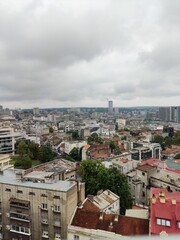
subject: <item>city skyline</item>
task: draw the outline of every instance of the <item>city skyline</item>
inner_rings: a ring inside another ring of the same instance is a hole
[[[10,0],[0,2],[0,32],[0,102],[4,107],[13,108],[31,108],[35,107],[46,108],[79,107],[107,107],[107,99],[113,100],[114,107],[153,106],[177,106],[180,101],[180,82],[179,77],[180,55],[179,38],[180,19],[179,14],[180,2],[176,0],[172,1],[164,0],[153,0],[149,2],[142,0],[135,1],[129,0],[114,1],[110,0],[101,0],[97,1],[87,0],[68,1],[56,0],[51,1],[41,0],[37,1],[31,0],[14,2]]]

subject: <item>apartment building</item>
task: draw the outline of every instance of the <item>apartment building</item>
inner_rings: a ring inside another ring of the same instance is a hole
[[[15,139],[14,136],[14,130],[11,128],[0,128],[0,153],[10,153],[14,152]]]
[[[179,172],[176,172],[176,170],[170,169],[166,167],[165,163],[157,159],[155,162],[155,159],[149,159],[151,160],[147,160],[144,164],[143,161],[141,165],[134,170],[127,173],[128,181],[130,186],[131,192],[131,194],[133,198],[136,203],[145,205],[149,205],[150,192],[150,188],[152,187],[159,188],[165,188],[169,190],[170,191],[176,191],[180,192],[180,181]]]
[[[159,119],[165,121],[167,121],[178,122],[179,124],[180,120],[180,106],[173,106],[169,107],[160,107],[159,110]]]
[[[9,153],[7,154],[12,153],[14,153],[15,149],[15,143],[16,141],[21,139],[25,137],[25,133],[23,132],[17,132],[13,130],[15,129],[11,128],[5,127],[7,128],[0,128],[0,153],[2,154]]]
[[[41,240],[39,239],[60,240],[67,239],[67,226],[69,223],[75,209],[78,203],[79,202],[84,200],[84,184],[79,184],[75,181],[68,181],[54,180],[54,182],[49,183],[38,181],[30,181],[30,179],[24,178],[17,170],[4,170],[3,175],[0,175],[0,212],[1,210],[0,219],[0,233],[1,239],[16,240]]]
[[[12,168],[13,166],[14,165],[10,164],[11,158],[10,160],[10,155],[8,154],[0,154],[0,171],[1,171],[7,168]]]

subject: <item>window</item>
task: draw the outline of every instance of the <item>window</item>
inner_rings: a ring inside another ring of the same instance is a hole
[[[53,210],[56,212],[60,212],[60,206],[54,205]]]
[[[41,206],[42,209],[47,209],[47,203],[42,203]]]
[[[30,233],[30,229],[26,227],[12,225],[11,230],[12,231],[13,231],[26,234],[29,235]]]
[[[6,189],[5,191],[11,192],[11,189],[7,188]]]
[[[145,192],[143,190],[142,195],[142,197],[145,197]]]
[[[60,199],[60,196],[54,195],[54,199]]]
[[[74,240],[79,240],[79,236],[78,235],[74,235]]]
[[[163,219],[157,218],[156,221],[157,225],[166,226],[170,227],[171,225],[170,220]]]
[[[146,173],[142,172],[142,175],[145,176],[145,174]]]
[[[35,195],[35,193],[33,192],[29,192],[29,195]]]
[[[17,193],[23,193],[23,191],[21,190],[17,190]]]
[[[47,195],[45,194],[41,194],[41,197],[47,197]]]

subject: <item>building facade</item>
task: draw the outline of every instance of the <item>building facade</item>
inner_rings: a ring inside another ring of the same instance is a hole
[[[84,199],[84,194],[83,185],[78,185],[78,183],[74,181],[55,181],[52,183],[46,183],[27,181],[21,177],[13,170],[5,170],[1,176],[0,174],[0,183],[1,225],[1,239],[16,240],[38,240],[42,239],[59,240],[67,239],[67,226],[78,203]]]

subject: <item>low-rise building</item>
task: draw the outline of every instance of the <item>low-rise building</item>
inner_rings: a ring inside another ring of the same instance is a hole
[[[120,197],[111,191],[110,190],[106,190],[104,191],[99,191],[97,195],[96,196],[90,195],[88,195],[88,199],[85,200],[89,201],[88,200],[90,201],[103,212],[108,213],[115,213],[119,214],[120,210]]]
[[[75,148],[79,148],[79,149],[84,146],[87,145],[87,141],[73,141],[69,142],[65,142],[65,153],[68,154],[69,154],[72,149]]]
[[[149,231],[149,219],[142,219],[133,217],[129,217],[111,213],[106,213],[100,210],[92,201],[86,200],[82,205],[77,208],[68,227],[68,240],[82,240],[80,239],[87,240],[104,239],[106,240],[113,239],[117,240],[126,239],[127,236],[144,235],[148,235]]]

